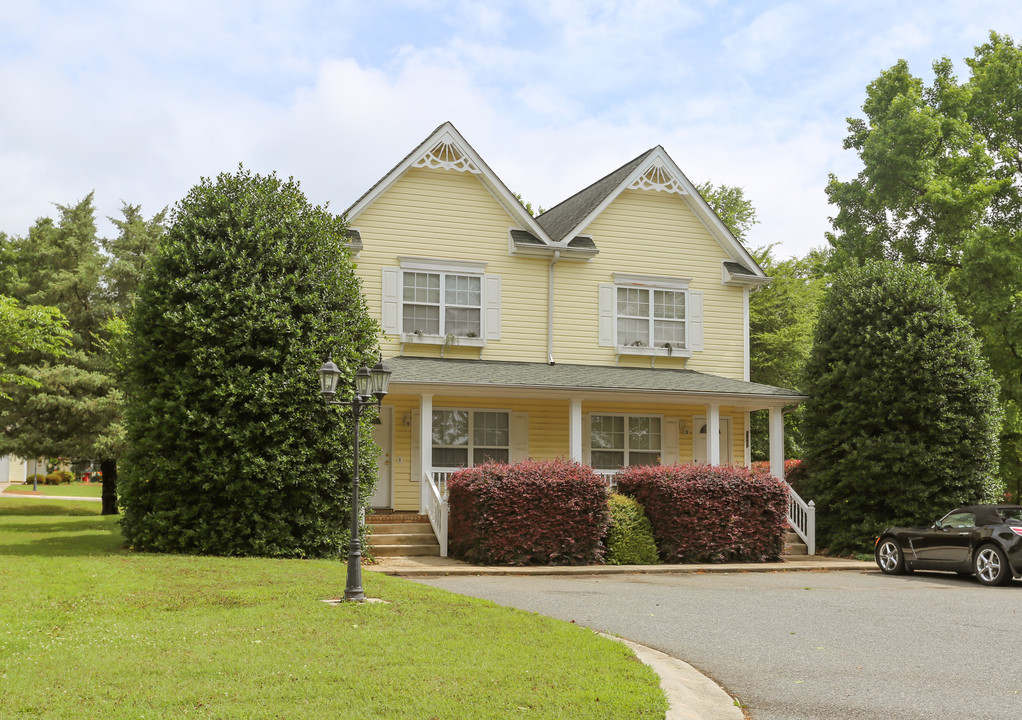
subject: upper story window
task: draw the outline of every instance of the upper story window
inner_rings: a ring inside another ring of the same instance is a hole
[[[403,286],[402,329],[404,333],[446,336],[452,334],[457,337],[481,338],[482,322],[482,276],[441,273],[405,272],[403,274]]]
[[[484,273],[486,262],[400,257],[400,268],[384,268],[382,292],[382,327],[385,332],[399,334],[401,342],[482,346],[489,340],[500,340],[500,277]]]
[[[659,464],[663,445],[662,420],[659,416],[611,415],[591,415],[590,420],[590,462],[593,467],[599,469],[614,469],[631,466]]]
[[[694,350],[702,350],[702,293],[690,290],[688,279],[672,278],[614,273],[615,284],[600,285],[600,345],[616,346],[618,354],[670,355],[689,357]]]

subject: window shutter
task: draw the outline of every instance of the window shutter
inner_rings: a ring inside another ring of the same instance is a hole
[[[698,291],[689,291],[688,308],[689,311],[687,320],[688,328],[689,349],[693,351],[701,351],[704,349],[703,344],[703,293]]]
[[[615,344],[614,338],[615,304],[615,286],[611,284],[600,284],[599,289],[599,346],[611,346]]]
[[[527,413],[513,412],[511,415],[511,439],[510,458],[512,462],[516,462],[530,458],[529,445],[529,419]]]
[[[484,335],[486,340],[499,340],[501,336],[501,281],[500,276],[490,275],[484,275],[484,282]]]
[[[677,418],[665,418],[662,439],[663,443],[661,461],[663,465],[674,465],[680,463],[679,434],[679,422]]]
[[[419,437],[420,433],[419,429],[420,411],[414,409],[411,413],[411,422],[410,429],[411,433],[410,444],[410,469],[412,482],[420,482],[422,478],[420,442]]]
[[[400,318],[400,286],[401,270],[396,268],[384,268],[382,272],[382,309],[381,328],[384,333],[396,334],[400,332],[399,316]]]

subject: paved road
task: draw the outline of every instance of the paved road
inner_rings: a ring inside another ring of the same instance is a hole
[[[639,642],[685,660],[716,680],[745,703],[754,720],[1000,720],[1022,710],[1022,580],[1003,588],[982,588],[973,580],[935,573],[891,578],[875,572],[789,572],[748,574],[575,576],[571,577],[450,577],[423,579],[423,583],[568,620]]]

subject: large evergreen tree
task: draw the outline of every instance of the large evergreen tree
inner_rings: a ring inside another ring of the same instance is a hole
[[[995,500],[1003,488],[996,479],[999,414],[996,385],[971,328],[942,287],[922,267],[873,261],[835,276],[823,302],[807,372],[809,380],[804,427],[807,444],[808,477],[803,486],[817,504],[817,528],[821,544],[836,552],[863,551],[885,525],[926,523],[958,504]]]
[[[970,77],[962,83],[955,77],[951,61],[945,57],[933,64],[934,80],[930,86],[911,74],[907,63],[901,60],[869,85],[863,109],[866,117],[849,119],[845,147],[856,151],[864,167],[857,177],[843,182],[832,176],[827,191],[837,209],[831,241],[836,265],[861,263],[869,259],[896,259],[926,267],[948,287],[960,308],[973,322],[987,358],[1000,384],[1000,401],[1006,415],[1001,438],[1001,473],[1017,495],[1022,488],[1022,306],[1018,301],[1018,288],[1022,286],[1022,50],[1010,37],[995,33],[966,60]]]
[[[351,464],[351,415],[323,405],[315,372],[330,353],[349,379],[360,364],[375,362],[377,327],[369,317],[345,242],[345,223],[322,208],[311,206],[296,183],[241,170],[196,185],[174,209],[168,233],[138,287],[127,336],[126,385],[129,458],[121,479],[124,536],[133,547],[146,550],[236,555],[323,556],[336,555],[347,541]],[[369,497],[375,472],[367,430],[361,470]]]

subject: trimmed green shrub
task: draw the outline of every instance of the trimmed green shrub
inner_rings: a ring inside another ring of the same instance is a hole
[[[33,475],[27,475],[25,483],[30,485],[35,484],[46,484],[46,475],[42,474],[35,474]]]
[[[607,547],[606,562],[614,565],[635,564],[654,564],[658,562],[658,556],[651,525],[641,504],[632,498],[618,494],[611,494],[608,499],[608,505],[610,520],[606,543]]]
[[[123,533],[129,545],[147,551],[291,557],[332,556],[342,552],[348,538],[353,426],[347,410],[323,404],[316,372],[330,354],[347,379],[338,390],[339,399],[352,395],[351,377],[360,365],[377,361],[376,326],[369,317],[348,251],[344,220],[310,204],[296,183],[240,170],[196,185],[176,206],[168,232],[139,283],[136,302],[129,317],[125,359],[126,425],[130,450],[119,478]],[[372,492],[376,474],[369,412],[363,414],[360,496],[364,504]]]
[[[661,560],[668,563],[759,562],[780,560],[787,528],[788,491],[784,482],[761,472],[725,466],[677,465],[628,468],[616,477],[618,492],[635,498],[643,506],[650,521]]]
[[[53,486],[61,484],[63,481],[62,475],[58,472],[53,472],[46,475],[44,479],[46,485],[53,485]]]
[[[609,525],[605,483],[590,467],[560,460],[542,462],[526,461],[513,464],[489,463],[461,470],[452,475],[448,482],[450,513],[450,555],[473,563],[495,565],[581,565],[601,562],[604,552],[602,541]]]
[[[926,525],[957,505],[996,500],[1004,493],[997,478],[999,415],[997,388],[972,330],[941,286],[920,266],[873,262],[835,276],[821,310],[815,343],[807,370],[809,379],[804,424],[807,474],[801,481],[803,497],[816,500],[818,545],[837,553],[870,552],[876,535],[887,525]]]

